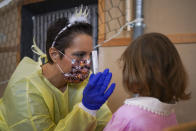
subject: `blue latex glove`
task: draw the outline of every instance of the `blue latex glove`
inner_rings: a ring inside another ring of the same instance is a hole
[[[91,74],[89,81],[83,92],[83,97],[82,102],[85,107],[92,110],[97,110],[102,106],[112,93],[115,87],[115,83],[112,83],[108,90],[107,89],[108,86],[110,82],[112,77],[112,73],[109,72],[109,69],[105,69],[103,73],[100,72],[95,75],[96,74]]]

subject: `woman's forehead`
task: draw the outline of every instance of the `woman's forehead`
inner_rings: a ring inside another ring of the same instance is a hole
[[[82,35],[77,35],[72,41],[71,45],[70,45],[69,49],[75,51],[92,51],[93,47],[92,38],[91,36],[84,34],[80,34]]]

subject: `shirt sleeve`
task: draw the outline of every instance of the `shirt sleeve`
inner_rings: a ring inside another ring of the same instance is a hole
[[[130,125],[129,124],[129,120],[125,119],[126,118],[121,118],[120,114],[118,114],[118,110],[112,117],[111,119],[106,126],[103,131],[129,131],[130,129],[129,130]]]
[[[76,104],[72,110],[67,116],[56,123],[55,122],[50,110],[47,105],[51,103],[46,103],[42,96],[37,89],[32,87],[34,86],[28,79],[24,79],[15,83],[11,86],[8,86],[4,94],[3,101],[4,108],[3,113],[4,119],[2,122],[0,121],[0,129],[2,129],[7,125],[10,130],[16,131],[20,130],[37,131],[41,131],[45,130],[50,131],[56,130],[55,131],[87,131],[85,130],[94,131],[96,128],[97,122],[96,117],[94,117],[80,108],[78,104]],[[52,103],[51,106],[52,108]]]

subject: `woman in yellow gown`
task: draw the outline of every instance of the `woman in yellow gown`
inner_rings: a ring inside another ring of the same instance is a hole
[[[106,90],[111,80],[111,74],[107,69],[102,73],[92,74],[89,81],[90,65],[90,57],[92,49],[92,26],[86,22],[85,15],[81,15],[68,20],[62,18],[49,27],[47,34],[46,51],[48,62],[42,65],[41,61],[37,62],[27,57],[26,57],[20,62],[12,76],[4,93],[3,97],[0,102],[0,130],[21,131],[38,131],[49,130],[62,131],[60,130],[69,131],[95,131],[101,131],[107,123],[111,117],[111,113],[105,102],[111,94],[115,87],[113,83],[107,91]],[[43,53],[40,57],[44,57]]]

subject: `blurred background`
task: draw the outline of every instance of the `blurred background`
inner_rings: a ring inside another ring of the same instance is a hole
[[[36,60],[37,56],[32,53],[31,48],[33,37],[38,45],[45,53],[45,48],[46,30],[50,23],[61,17],[69,16],[72,13],[76,6],[82,5],[88,5],[90,9],[89,21],[93,26],[94,45],[103,41],[111,37],[128,21],[133,20],[138,17],[144,18],[143,23],[137,23],[126,28],[123,31],[119,36],[106,43],[98,49],[99,55],[99,72],[109,67],[113,75],[112,82],[116,82],[117,87],[109,100],[108,105],[114,113],[123,103],[126,98],[128,98],[128,93],[123,90],[121,68],[118,60],[123,52],[133,39],[142,33],[155,32],[159,32],[168,36],[174,43],[181,57],[189,76],[189,83],[187,91],[191,91],[192,95],[191,100],[179,102],[176,108],[178,123],[182,123],[196,120],[196,116],[195,112],[196,108],[196,60],[195,62],[196,54],[196,19],[195,10],[196,0],[139,0],[140,5],[136,5],[137,0],[59,0],[0,0],[0,95],[1,97],[11,75],[14,71],[17,65],[24,56],[28,56]],[[138,15],[136,11],[140,7],[141,14]]]

